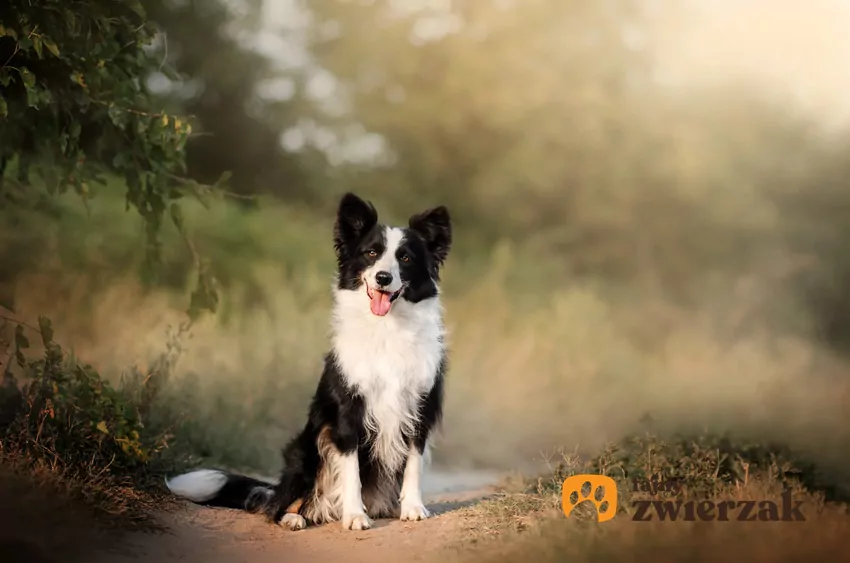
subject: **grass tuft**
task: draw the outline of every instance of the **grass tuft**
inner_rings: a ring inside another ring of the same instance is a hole
[[[560,451],[549,473],[536,479],[515,481],[493,498],[465,509],[469,535],[457,546],[455,556],[459,561],[506,562],[520,556],[542,562],[577,561],[587,562],[640,561],[651,557],[653,561],[713,561],[722,559],[716,552],[733,550],[753,561],[798,561],[806,552],[832,556],[844,548],[850,527],[850,514],[844,489],[827,481],[817,467],[786,446],[759,444],[725,435],[664,436],[643,432],[606,445],[598,455],[584,460],[574,453]],[[783,491],[791,490],[795,500],[802,500],[805,522],[688,522],[632,521],[634,500],[772,500],[780,502]],[[619,513],[611,522],[597,523],[595,509],[588,503],[580,504],[568,520],[561,511],[561,491],[563,480],[570,476],[583,473],[609,475],[618,483]],[[633,480],[653,478],[678,481],[682,490],[652,493],[635,489]],[[497,537],[498,541],[481,543],[486,537]]]

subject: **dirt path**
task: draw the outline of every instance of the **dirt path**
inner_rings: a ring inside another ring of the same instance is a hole
[[[498,476],[490,473],[441,473],[436,471],[426,475],[423,485],[427,505],[433,516],[425,521],[410,523],[393,520],[378,520],[373,529],[365,531],[345,531],[336,523],[293,532],[266,523],[261,517],[233,510],[206,508],[187,503],[185,510],[163,515],[162,519],[169,529],[167,534],[135,534],[128,537],[121,552],[103,553],[91,559],[91,563],[168,563],[173,562],[202,563],[288,563],[344,561],[348,563],[376,563],[402,561],[421,561],[433,554],[433,549],[463,530],[465,520],[456,511],[487,496],[498,480]]]

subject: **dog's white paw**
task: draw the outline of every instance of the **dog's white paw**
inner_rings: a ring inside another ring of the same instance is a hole
[[[353,530],[367,530],[371,528],[372,522],[368,516],[363,512],[355,513],[344,514],[342,520],[342,525],[344,529]]]
[[[401,509],[400,520],[403,521],[414,521],[423,520],[429,517],[430,513],[425,506],[420,503],[418,504],[402,505]]]
[[[299,514],[295,513],[289,513],[284,515],[282,519],[280,525],[286,527],[293,531],[301,530],[305,528],[307,524],[305,518]]]

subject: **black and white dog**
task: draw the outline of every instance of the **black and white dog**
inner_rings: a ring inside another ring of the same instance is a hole
[[[284,469],[277,485],[218,470],[197,470],[166,481],[172,493],[200,504],[260,512],[293,530],[303,529],[309,522],[317,524],[340,520],[345,529],[367,530],[375,518],[399,518],[410,522],[430,516],[422,500],[420,480],[428,457],[430,432],[441,422],[446,352],[438,283],[440,268],[446,259],[453,239],[448,209],[440,206],[411,217],[407,229],[380,225],[374,205],[348,193],[340,201],[334,231],[334,243],[338,265],[332,320],[332,351],[327,355],[305,428],[283,449]]]

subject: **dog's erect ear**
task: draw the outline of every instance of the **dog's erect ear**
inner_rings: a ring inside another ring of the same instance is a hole
[[[334,245],[337,257],[341,258],[351,252],[352,248],[377,222],[377,212],[372,204],[363,200],[352,193],[346,193],[342,198],[339,205],[334,230]]]
[[[425,241],[428,249],[434,259],[437,266],[441,266],[445,260],[451,247],[452,239],[451,222],[449,212],[445,206],[439,206],[413,216],[409,219],[409,227],[421,235]]]

